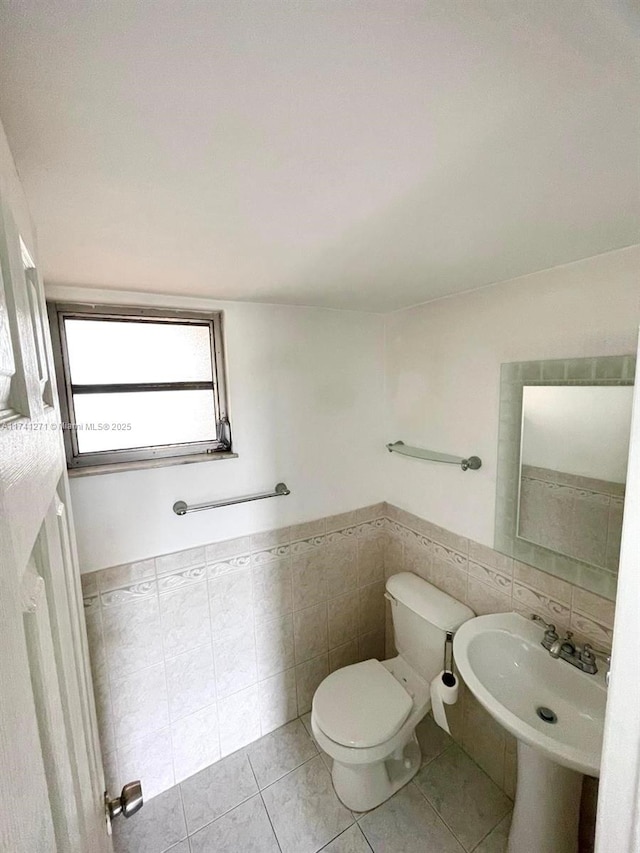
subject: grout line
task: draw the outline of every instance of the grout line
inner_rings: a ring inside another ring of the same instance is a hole
[[[487,832],[485,836],[479,840],[477,844],[473,849],[472,853],[477,850],[480,846],[494,831],[507,816],[508,816],[509,812],[502,816],[494,826]]]
[[[318,758],[321,760],[323,766],[326,770],[326,767],[319,752],[318,751],[315,755],[311,756],[296,767],[282,775],[282,776],[260,789],[261,794],[266,790],[271,787],[277,784],[290,775],[298,770],[305,765]]]
[[[264,810],[266,814],[272,830],[278,849],[282,853],[282,849],[274,826],[270,815],[265,802],[261,790],[259,794]]]
[[[272,830],[279,851],[282,851],[278,837],[270,815],[260,788],[255,771],[253,767],[249,753],[247,750],[246,756],[249,766],[254,777],[260,798]]]
[[[185,831],[185,837],[190,850],[191,847],[189,840],[189,834],[186,816],[186,812],[182,790],[180,783],[178,783],[174,786],[178,788],[178,793],[181,804],[182,812],[184,821]]]
[[[446,828],[455,840],[459,843],[465,852],[467,849],[457,834],[440,812],[435,804],[429,798],[425,792],[415,782],[415,777],[410,782],[420,794],[433,810],[437,817]]]

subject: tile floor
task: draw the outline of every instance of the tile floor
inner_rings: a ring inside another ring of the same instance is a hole
[[[332,788],[329,757],[319,751],[311,735],[309,713],[222,760],[149,801],[138,815],[114,825],[116,853],[318,853],[471,853],[505,853],[512,802],[478,766],[427,716],[417,731],[423,752],[423,765],[414,780],[381,806],[367,813],[353,813],[341,804]]]

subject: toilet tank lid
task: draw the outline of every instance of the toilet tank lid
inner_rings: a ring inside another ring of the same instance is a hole
[[[475,616],[474,612],[467,606],[413,573],[403,572],[392,576],[386,581],[386,588],[389,594],[419,616],[441,630],[455,630],[462,624]]]

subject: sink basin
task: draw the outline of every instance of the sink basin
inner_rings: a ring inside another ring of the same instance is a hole
[[[499,613],[473,618],[460,627],[454,636],[454,658],[461,676],[469,689],[494,719],[518,739],[518,773],[516,797],[508,853],[576,853],[578,846],[578,825],[583,774],[599,776],[606,700],[605,666],[594,675],[587,674],[563,660],[553,658],[541,644],[543,630],[538,624],[515,613]]]
[[[606,697],[606,688],[602,669],[596,675],[588,675],[564,661],[553,658],[540,644],[543,632],[539,625],[515,613],[502,613],[477,617],[462,625],[454,638],[454,655],[460,674],[471,691],[490,714],[518,739],[534,747],[561,765],[591,776],[599,776]],[[536,713],[539,707],[551,709],[557,717],[557,723],[544,722]]]

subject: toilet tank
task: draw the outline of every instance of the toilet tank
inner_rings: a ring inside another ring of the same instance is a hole
[[[467,606],[413,573],[405,572],[391,576],[386,583],[386,590],[391,600],[395,645],[399,654],[419,674],[427,681],[431,681],[443,668],[444,643],[447,631],[454,631],[467,620],[474,617],[474,612]]]

